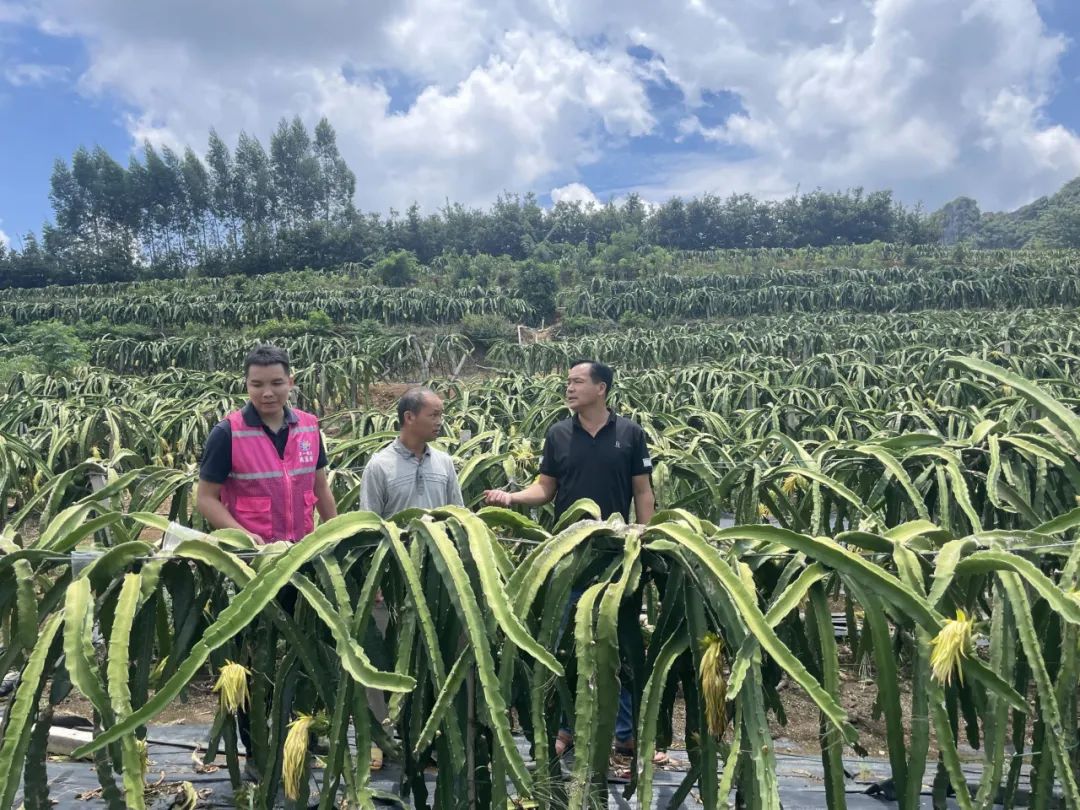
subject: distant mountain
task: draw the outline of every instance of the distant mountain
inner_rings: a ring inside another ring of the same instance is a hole
[[[1011,212],[995,212],[981,213],[976,202],[968,197],[960,197],[949,202],[934,214],[946,245],[964,242],[987,248],[1056,247],[1080,247],[1080,176],[1068,182],[1056,194],[1042,197]]]

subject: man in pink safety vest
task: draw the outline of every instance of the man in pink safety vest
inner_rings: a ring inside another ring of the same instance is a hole
[[[317,417],[287,405],[294,382],[287,353],[278,347],[266,345],[256,347],[245,359],[244,370],[249,401],[242,409],[232,412],[210,432],[201,463],[196,507],[213,528],[239,528],[260,542],[297,541],[313,531],[315,508],[324,522],[337,514],[336,503],[326,477],[327,460]]]

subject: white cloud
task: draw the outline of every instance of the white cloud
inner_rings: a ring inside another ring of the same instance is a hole
[[[85,93],[116,93],[132,111],[126,123],[135,140],[202,147],[211,126],[230,141],[243,129],[265,140],[281,117],[299,114],[311,125],[326,114],[337,129],[339,146],[358,177],[357,203],[364,209],[402,208],[415,200],[430,209],[450,199],[468,204],[487,204],[503,190],[522,191],[597,157],[607,139],[639,136],[654,127],[645,89],[635,74],[634,60],[621,50],[585,49],[553,30],[525,31],[520,15],[469,1],[413,0],[401,6],[387,2],[328,8],[323,4],[279,4],[276,10],[261,4],[149,3],[136,10],[118,0],[97,3],[92,14],[80,3],[57,0],[49,3],[43,26],[86,40],[91,65],[79,82]],[[387,70],[419,89],[404,107],[392,104]]]
[[[18,63],[5,67],[3,73],[4,79],[11,85],[15,87],[36,86],[41,86],[46,84],[65,80],[68,75],[68,70],[65,66],[31,63]]]
[[[1080,136],[1044,120],[1043,110],[1055,88],[1057,64],[1066,46],[1064,38],[1047,32],[1032,0],[879,0],[865,3],[842,0],[790,3],[721,3],[680,14],[642,3],[616,22],[582,13],[572,27],[577,36],[624,31],[626,40],[646,45],[664,60],[666,75],[683,90],[691,108],[677,129],[683,141],[698,134],[717,151],[671,161],[660,180],[641,186],[652,191],[750,191],[767,195],[781,189],[859,186],[894,189],[904,198],[937,204],[960,193],[975,196],[987,207],[1011,207],[1051,190],[1080,173]],[[714,126],[704,126],[694,113],[705,91],[734,93],[743,107]],[[751,155],[731,158],[733,147]]]
[[[638,189],[648,195],[745,192],[773,196],[816,187],[894,188],[903,199],[937,204],[960,193],[975,196],[986,207],[1010,207],[1052,190],[1080,172],[1080,136],[1044,118],[1066,41],[1046,30],[1033,0],[691,0],[683,5],[634,0],[613,5],[563,0],[403,0],[344,4],[327,2],[171,0],[133,5],[122,0],[42,0],[36,16],[43,30],[81,39],[90,59],[79,86],[87,93],[116,94],[132,112],[127,123],[134,137],[201,147],[211,126],[231,140],[242,129],[265,138],[280,117],[300,113],[309,124],[326,114],[336,126],[341,147],[358,175],[357,204],[369,209],[401,208],[416,199],[430,209],[448,199],[483,205],[504,190],[573,189],[581,168],[636,137],[658,134],[658,120],[671,117],[680,122],[665,144],[670,155],[636,176],[627,168],[600,196]],[[648,83],[671,83],[683,93],[674,110],[654,110],[647,93]],[[718,122],[704,104],[720,93],[740,104]],[[627,56],[629,46],[646,46],[656,55],[647,65]],[[413,98],[399,98],[401,86],[414,89]]]
[[[594,205],[599,205],[599,200],[589,187],[579,182],[574,182],[566,185],[551,189],[550,196],[554,203],[566,202],[571,203],[578,202],[587,206]]]
[[[0,245],[6,248],[10,246],[11,242],[10,238],[6,232],[0,229]]]

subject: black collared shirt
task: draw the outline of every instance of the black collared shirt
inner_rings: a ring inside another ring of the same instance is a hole
[[[593,438],[582,426],[577,415],[556,423],[547,431],[539,471],[558,481],[554,505],[557,518],[579,498],[591,498],[599,505],[603,518],[619,512],[628,521],[633,494],[632,481],[633,476],[651,474],[652,466],[644,431],[637,423],[609,411],[608,421]]]
[[[232,469],[231,438],[231,426],[227,419],[217,424],[212,430],[207,440],[200,464],[200,479],[211,483],[224,484]],[[298,423],[298,418],[291,409],[285,407],[285,417],[282,427],[276,432],[267,427],[250,400],[243,408],[241,412],[245,424],[253,428],[262,427],[273,443],[279,457],[283,459],[288,439],[290,426]],[[315,469],[321,469],[328,464],[321,433],[319,439],[319,453]]]

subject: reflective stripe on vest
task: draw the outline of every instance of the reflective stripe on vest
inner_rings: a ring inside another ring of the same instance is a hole
[[[318,420],[314,415],[294,409],[297,421],[291,424],[283,458],[279,458],[273,442],[262,427],[254,429],[245,423],[241,411],[229,413],[232,442],[232,469],[221,490],[221,499],[231,514],[246,530],[268,542],[279,540],[297,541],[312,531],[315,500],[314,485],[319,449]]]

